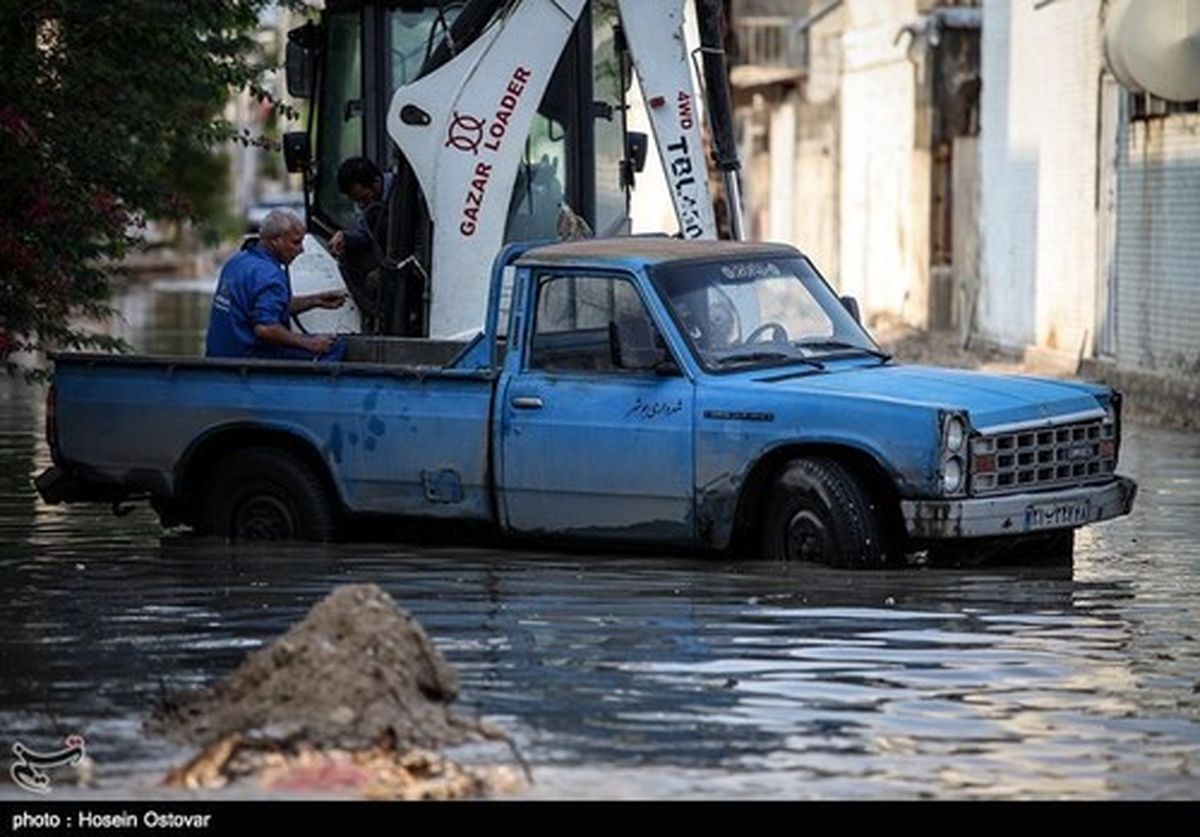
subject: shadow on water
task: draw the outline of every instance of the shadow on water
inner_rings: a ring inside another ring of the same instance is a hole
[[[0,385],[0,584],[9,602],[0,638],[0,727],[7,738],[47,748],[73,731],[85,734],[103,788],[144,788],[151,772],[181,755],[173,745],[143,735],[140,724],[164,688],[196,687],[223,678],[251,651],[286,630],[336,584],[376,582],[419,619],[463,676],[462,702],[512,733],[550,795],[849,797],[1200,797],[1194,777],[1200,745],[1199,554],[1192,535],[1200,510],[1200,445],[1196,437],[1134,427],[1127,433],[1122,469],[1142,482],[1135,515],[1080,533],[1074,568],[917,568],[855,574],[811,566],[642,553],[534,551],[473,540],[450,546],[431,541],[303,547],[236,547],[162,532],[146,508],[119,519],[100,508],[49,508],[36,501],[28,477],[47,464],[39,395],[18,385]]]

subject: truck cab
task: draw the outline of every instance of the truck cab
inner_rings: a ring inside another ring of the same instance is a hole
[[[1120,397],[1104,386],[893,364],[859,323],[853,301],[839,298],[807,258],[785,245],[640,239],[563,244],[528,251],[518,259],[516,303],[494,431],[505,521],[511,530],[650,537],[790,559],[806,558],[847,566],[879,566],[917,548],[957,545],[1067,548],[1074,527],[1129,512],[1136,487],[1116,474]]]

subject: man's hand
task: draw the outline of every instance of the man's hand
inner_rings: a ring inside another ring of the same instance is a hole
[[[289,306],[290,314],[299,314],[317,307],[329,309],[337,309],[344,305],[350,295],[344,290],[329,290],[311,294],[294,296]]]
[[[328,245],[331,252],[336,256],[342,256],[345,250],[346,245],[345,234],[341,231],[337,231],[330,239]]]
[[[328,309],[336,309],[342,307],[345,303],[348,297],[348,293],[343,290],[328,290],[314,295],[314,302],[316,307],[320,307]]]
[[[328,351],[332,346],[335,341],[335,336],[326,334],[318,335],[305,335],[301,337],[304,347],[316,355],[321,355]]]
[[[325,334],[318,334],[314,335],[293,333],[287,328],[278,323],[254,325],[254,330],[256,337],[266,342],[282,346],[302,349],[312,353],[316,356],[328,352],[337,339],[335,335]]]

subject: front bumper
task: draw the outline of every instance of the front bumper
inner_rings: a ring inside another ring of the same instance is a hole
[[[1126,477],[1115,477],[1112,481],[1101,485],[1077,487],[1052,491],[983,498],[970,498],[947,500],[905,500],[900,503],[908,535],[918,539],[938,539],[1028,535],[1057,529],[1072,528],[1128,514],[1131,510],[1137,490],[1136,482]]]

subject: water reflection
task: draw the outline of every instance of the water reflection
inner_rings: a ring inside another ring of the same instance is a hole
[[[691,769],[750,775],[784,772],[798,782],[823,780],[832,796],[863,792],[864,781],[875,795],[1193,795],[1184,773],[1199,743],[1190,683],[1172,681],[1144,640],[1146,627],[1133,579],[1080,582],[1064,570],[996,572],[925,570],[853,576],[816,568],[645,557],[587,556],[454,548],[395,548],[253,550],[167,539],[156,551],[67,546],[5,565],[6,589],[13,589],[12,626],[4,635],[6,681],[0,691],[0,711],[13,731],[77,728],[87,734],[99,762],[133,768],[170,752],[161,742],[142,741],[135,724],[164,685],[205,683],[230,672],[245,652],[285,630],[334,584],[374,580],[417,615],[462,674],[464,699],[473,709],[513,731],[526,755],[539,767],[606,764],[647,769],[651,796],[657,770]],[[1196,671],[1193,649],[1182,649],[1182,664]]]
[[[0,729],[30,745],[55,743],[71,731],[85,734],[103,787],[145,790],[151,770],[180,755],[171,744],[142,736],[140,722],[163,688],[208,683],[229,673],[247,652],[284,631],[336,584],[375,581],[418,617],[462,675],[465,704],[513,733],[540,780],[534,795],[853,797],[1197,797],[1200,556],[1192,536],[1200,507],[1200,445],[1196,436],[1135,427],[1127,434],[1123,469],[1139,479],[1142,493],[1134,516],[1081,533],[1074,569],[917,569],[853,574],[814,567],[626,554],[563,554],[474,545],[356,544],[330,547],[236,548],[160,531],[148,509],[117,519],[101,508],[48,508],[36,502],[28,478],[47,464],[40,395],[19,384],[0,384],[0,584],[9,605],[0,637]],[[138,336],[145,350],[197,347],[204,325],[149,293],[128,308],[168,327]],[[207,305],[201,292],[180,311]]]

